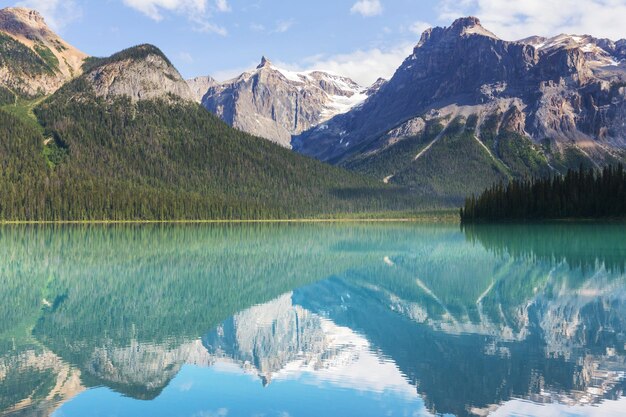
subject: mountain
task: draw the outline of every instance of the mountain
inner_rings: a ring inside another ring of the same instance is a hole
[[[36,11],[23,8],[5,8],[0,10],[0,86],[10,90],[14,94],[27,97],[39,96],[49,94],[55,91],[66,82],[76,76],[80,75],[83,61],[88,56],[70,45],[53,32],[46,24],[42,16]]]
[[[339,114],[344,113],[363,102],[367,97],[367,90],[348,78],[321,71],[293,72],[281,69],[273,65],[267,58],[263,57],[256,69],[248,71],[233,79],[210,87],[202,99],[203,106],[232,126],[252,134],[268,139],[285,147],[289,147],[293,136],[301,133]]]
[[[204,96],[210,88],[218,84],[216,80],[209,76],[200,76],[186,81],[192,91],[194,95],[197,102],[201,103]]]
[[[151,45],[140,45],[125,50],[103,59],[90,58],[84,67],[85,73],[83,77],[91,86],[97,97],[111,98],[116,96],[129,97],[132,101],[172,97],[193,102],[195,98],[189,86],[169,60],[159,49]]]
[[[414,208],[416,201],[401,189],[313,160],[231,128],[198,104],[189,86],[159,49],[150,45],[140,45],[105,58],[90,58],[84,63],[82,75],[69,82],[31,110],[31,104],[20,107],[20,103],[0,106],[0,164],[6,168],[0,179],[0,220],[186,219],[303,217]]]
[[[625,160],[626,130],[623,123],[626,112],[626,63],[624,53],[625,40],[615,42],[584,36],[560,36],[550,39],[536,37],[517,42],[505,42],[483,27],[478,19],[470,17],[456,20],[450,27],[429,29],[390,80],[360,106],[294,138],[293,147],[299,152],[395,183],[410,186],[418,193],[446,204],[458,204],[466,195],[478,192],[493,183],[526,176],[540,176],[582,165],[596,167]]]

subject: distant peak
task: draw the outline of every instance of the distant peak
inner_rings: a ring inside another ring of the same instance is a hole
[[[21,7],[8,7],[0,10],[0,14],[7,15],[11,15],[14,17],[24,21],[32,21],[41,24],[45,23],[44,17],[37,11],[32,9]]]
[[[497,39],[499,38],[496,35],[484,28],[478,18],[470,16],[470,17],[459,18],[453,22],[449,29],[454,35],[479,35]]]
[[[477,26],[482,26],[480,21],[477,17],[469,16],[470,17],[465,17],[459,18],[454,21],[451,26],[451,28],[456,28],[460,29],[471,28]]]
[[[260,68],[268,67],[272,65],[271,61],[264,56],[263,56],[260,63],[257,67],[257,69],[262,69]]]

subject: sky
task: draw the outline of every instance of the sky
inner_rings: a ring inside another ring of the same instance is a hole
[[[458,17],[470,15],[479,17],[485,27],[505,40],[516,40],[532,35],[553,36],[561,33],[586,34],[614,39],[626,38],[626,0],[18,0],[0,0],[0,6],[23,6],[37,9],[65,40],[92,56],[106,56],[128,47],[143,43],[154,44],[164,51],[185,78],[209,74],[222,82],[254,67],[264,55],[275,64],[289,70],[321,69],[348,76],[363,85],[369,85],[379,77],[389,78],[414,47],[424,29],[433,26],[446,26]]]

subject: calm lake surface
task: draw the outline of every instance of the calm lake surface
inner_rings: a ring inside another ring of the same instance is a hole
[[[0,415],[33,416],[183,416],[206,417],[245,416],[338,417],[455,415],[626,416],[626,225],[589,225],[479,226],[463,230],[458,226],[395,224],[296,225],[0,226]]]

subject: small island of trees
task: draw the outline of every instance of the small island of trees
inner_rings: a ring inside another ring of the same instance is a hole
[[[462,223],[469,223],[495,221],[575,219],[626,218],[626,173],[622,164],[615,166],[608,166],[601,170],[585,169],[581,166],[579,170],[570,170],[566,174],[542,178],[515,180],[507,184],[498,184],[485,191],[479,197],[473,196],[467,199],[464,206],[460,211]]]

